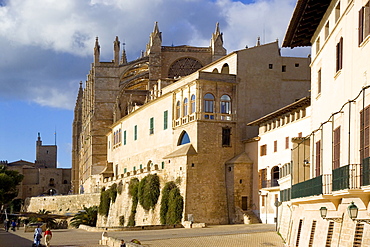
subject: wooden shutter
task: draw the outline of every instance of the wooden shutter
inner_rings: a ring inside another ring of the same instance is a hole
[[[315,145],[315,171],[316,177],[321,175],[321,141],[317,141]]]
[[[360,45],[362,43],[364,36],[364,7],[362,7],[359,12],[359,22],[358,39],[358,44]]]
[[[339,168],[340,166],[340,126],[334,130],[333,151],[333,169]]]

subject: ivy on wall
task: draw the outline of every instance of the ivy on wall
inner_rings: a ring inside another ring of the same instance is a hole
[[[138,191],[139,202],[142,207],[146,210],[149,211],[150,209],[154,209],[155,205],[157,204],[160,193],[160,185],[159,178],[157,174],[149,174],[142,179],[139,184]]]
[[[115,183],[111,185],[109,189],[105,189],[105,187],[103,187],[101,191],[100,202],[98,210],[99,215],[105,216],[107,217],[109,213],[110,205],[111,201],[114,204],[117,196],[117,184]]]
[[[176,224],[181,223],[183,208],[184,201],[182,195],[181,197],[180,191],[175,182],[171,181],[167,183],[166,183],[163,189],[162,190],[162,196],[160,212],[160,218],[161,224]]]
[[[128,191],[132,199],[132,202],[131,213],[128,220],[127,226],[135,226],[135,220],[136,210],[138,203],[138,190],[139,182],[138,178],[132,178],[130,181]]]

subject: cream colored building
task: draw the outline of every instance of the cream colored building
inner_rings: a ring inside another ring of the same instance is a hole
[[[309,177],[303,181],[297,179],[292,182],[289,222],[285,226],[282,236],[290,246],[370,246],[369,184],[369,108],[370,96],[368,74],[370,67],[369,59],[370,55],[370,42],[369,1],[360,0],[311,2],[298,0],[282,46],[288,47],[307,46],[312,44],[311,83],[311,126],[310,133],[302,144],[310,143]],[[348,209],[357,209],[358,213],[357,217],[349,213]],[[293,159],[293,163],[303,163],[302,156]]]
[[[173,77],[169,74],[178,74],[184,66],[177,66],[177,62],[197,55],[181,53],[182,58],[169,60],[160,67],[139,64],[147,58],[127,63],[133,67],[123,69],[116,95],[116,101],[112,106],[112,125],[94,131],[106,131],[106,139],[101,138],[101,146],[106,146],[106,161],[101,170],[90,170],[87,177],[82,163],[73,169],[79,172],[79,179],[86,191],[94,191],[102,186],[108,187],[113,183],[122,183],[125,191],[131,178],[141,178],[150,173],[156,173],[160,178],[161,188],[167,181],[179,181],[181,194],[184,198],[183,220],[191,220],[213,224],[242,223],[253,217],[258,197],[253,195],[253,156],[249,156],[245,149],[245,141],[257,135],[258,131],[257,127],[247,127],[247,123],[278,109],[308,95],[309,85],[309,58],[281,57],[278,41],[233,52],[220,58],[210,55],[208,63],[188,74]],[[227,53],[222,48],[222,36],[217,25],[211,40],[211,48],[192,48],[185,46],[175,48],[165,47],[152,47],[160,40],[158,36],[159,32],[156,24],[146,51],[150,60],[153,52],[187,49],[199,54],[205,49],[212,51],[218,46],[221,53]],[[99,220],[100,225],[118,225],[118,216],[123,215],[128,220],[131,200],[125,196],[128,192],[123,192],[111,209],[107,221]],[[136,217],[137,224],[159,224],[159,205],[152,211],[146,212],[139,207]],[[100,98],[96,91],[94,97],[88,94],[89,81],[84,89],[80,88],[80,93],[76,107],[81,102],[83,112],[88,101],[85,97]],[[145,73],[152,70],[161,70],[162,77],[151,80],[145,78]],[[85,132],[80,132],[79,139],[88,142]],[[95,114],[100,107],[92,105]],[[83,148],[79,157],[83,157]],[[98,81],[92,77],[91,82]],[[83,120],[81,126],[86,125]]]
[[[292,150],[296,152],[297,144],[301,142],[303,137],[309,135],[311,110],[309,96],[299,100],[248,124],[250,126],[256,125],[259,126],[259,134],[256,140],[258,140],[258,182],[255,178],[255,185],[254,194],[258,190],[259,200],[259,209],[258,213],[262,223],[271,224],[277,223],[278,227],[287,220],[285,211],[289,210],[286,203],[289,203],[289,196],[291,188],[292,178],[291,172],[292,158]],[[304,156],[307,164],[310,160],[309,148],[307,153],[301,152]],[[310,172],[301,163],[301,168],[306,170],[308,177]],[[304,177],[304,172],[294,169]],[[247,146],[247,150],[251,149]]]

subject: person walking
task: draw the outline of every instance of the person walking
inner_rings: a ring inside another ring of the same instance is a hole
[[[42,236],[42,230],[40,226],[39,224],[35,230],[34,235],[34,243],[36,247],[39,247],[40,245],[41,240]]]
[[[44,231],[45,243],[46,247],[49,247],[50,245],[50,241],[52,237],[52,233],[50,229],[51,228],[47,228],[45,232]]]
[[[122,239],[121,242],[120,247],[126,247],[125,241]]]
[[[17,224],[14,219],[11,221],[11,227],[12,231],[14,231],[15,233]]]

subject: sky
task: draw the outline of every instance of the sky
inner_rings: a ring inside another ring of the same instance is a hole
[[[217,22],[223,35],[224,45],[228,53],[255,45],[259,36],[262,43],[270,43],[278,39],[280,46],[297,0],[245,0],[241,1],[229,0],[77,0],[0,0],[0,159],[12,162],[22,159],[34,163],[37,137],[39,132],[44,145],[58,145],[58,168],[71,168],[72,129],[73,113],[80,81],[85,82],[93,59],[93,50],[96,36],[98,37],[101,49],[100,61],[111,61],[113,57],[113,41],[117,35],[121,43],[125,43],[125,49],[129,61],[136,60],[145,48],[156,21],[162,34],[162,45],[187,45],[208,47]],[[284,48],[281,54],[285,56],[308,56],[310,48]]]

